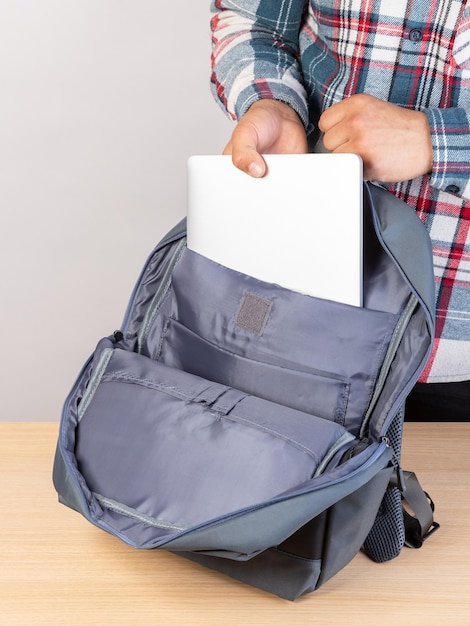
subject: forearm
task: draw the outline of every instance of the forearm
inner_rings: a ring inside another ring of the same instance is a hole
[[[430,182],[432,186],[442,191],[448,191],[470,201],[470,110],[462,108],[451,108],[449,109],[431,109],[425,110],[429,123],[433,148],[433,165]]]
[[[306,126],[308,118],[306,95],[298,62],[298,38],[304,2],[300,0],[291,1],[287,14],[283,8],[286,4],[281,1],[262,3],[263,13],[259,11],[260,2],[247,0],[215,0],[212,5],[213,17],[211,23],[213,37],[211,82],[214,95],[233,119],[239,119],[255,101],[265,98],[280,100],[290,105],[297,113]]]

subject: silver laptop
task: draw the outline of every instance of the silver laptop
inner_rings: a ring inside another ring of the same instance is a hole
[[[192,250],[230,268],[262,280],[305,294],[357,306],[362,306],[362,160],[353,154],[306,154],[302,155],[265,155],[268,171],[263,179],[254,179],[234,167],[229,156],[191,156],[188,165],[187,246]]]

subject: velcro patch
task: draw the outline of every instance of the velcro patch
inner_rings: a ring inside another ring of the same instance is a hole
[[[272,301],[261,297],[253,293],[245,291],[234,320],[236,325],[245,330],[262,336],[271,311],[273,303]]]

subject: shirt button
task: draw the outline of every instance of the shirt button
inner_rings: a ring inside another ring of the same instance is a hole
[[[422,30],[416,28],[412,28],[414,29],[411,29],[408,36],[410,41],[415,42],[420,42],[423,38],[423,34]]]
[[[445,191],[454,194],[456,194],[460,192],[460,187],[456,186],[458,185],[450,184],[452,185],[448,185],[445,189]]]

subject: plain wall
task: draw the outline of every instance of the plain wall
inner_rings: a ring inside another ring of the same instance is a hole
[[[186,160],[190,154],[221,153],[233,127],[210,95],[210,1],[156,2],[152,0],[0,0],[0,175],[1,410],[0,421],[58,420],[64,399],[96,341],[120,326],[130,294],[147,256],[165,232],[185,215]]]

